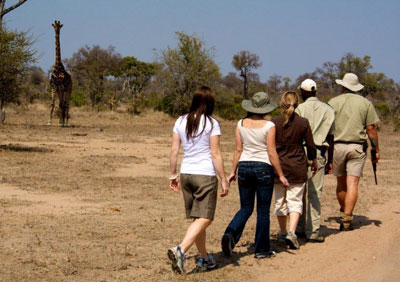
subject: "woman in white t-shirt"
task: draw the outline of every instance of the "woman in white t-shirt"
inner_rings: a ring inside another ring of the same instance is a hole
[[[270,225],[269,214],[273,191],[274,181],[274,169],[283,185],[288,187],[288,182],[283,174],[276,149],[275,142],[275,124],[264,119],[264,115],[274,110],[278,105],[270,101],[268,94],[263,92],[259,92],[254,94],[250,100],[243,100],[242,106],[248,113],[246,117],[238,122],[235,135],[235,141],[236,147],[233,160],[232,168],[232,172],[229,177],[229,182],[234,181],[238,178],[238,182],[240,198],[240,209],[236,214],[228,226],[222,238],[221,246],[224,254],[228,257],[232,255],[232,250],[237,242],[239,241],[247,221],[253,212],[255,199],[257,197],[257,221],[255,239],[255,258],[265,258],[274,254],[270,249]]]
[[[220,137],[221,133],[219,123],[212,117],[215,101],[213,92],[209,87],[203,86],[195,91],[189,113],[178,118],[173,129],[173,136],[170,160],[171,175],[170,180],[170,188],[177,193],[181,185],[185,203],[186,217],[195,219],[189,227],[183,240],[180,244],[169,249],[168,256],[172,263],[173,270],[178,273],[184,273],[185,252],[195,243],[200,254],[199,258],[196,263],[198,271],[206,271],[216,267],[215,259],[206,252],[206,228],[213,222],[217,199],[218,181],[216,175],[220,178],[222,185],[222,197],[227,195],[229,190],[229,184],[226,178],[220,148]],[[176,173],[178,154],[181,143],[184,153],[180,171],[180,182]]]

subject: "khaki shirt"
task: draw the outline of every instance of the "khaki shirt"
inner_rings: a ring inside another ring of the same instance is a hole
[[[331,99],[328,104],[332,106],[335,112],[335,129],[334,133],[335,141],[362,142],[367,140],[366,126],[375,124],[379,122],[379,118],[371,101],[357,94],[349,93],[345,93]]]
[[[333,134],[334,130],[334,118],[335,120],[334,110],[327,104],[322,102],[316,97],[309,97],[305,102],[299,105],[296,109],[296,113],[305,118],[309,121],[311,128],[313,136],[314,144],[317,146],[327,146],[329,145],[326,140],[328,134]]]

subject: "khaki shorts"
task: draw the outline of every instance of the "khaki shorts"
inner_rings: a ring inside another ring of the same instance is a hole
[[[297,212],[301,214],[303,213],[303,204],[302,200],[305,187],[305,183],[295,184],[290,184],[288,188],[284,188],[281,183],[275,183],[274,187],[275,197],[275,203],[274,214],[278,216],[285,216],[293,212]]]
[[[218,185],[218,181],[216,176],[199,175],[191,174],[181,174],[180,178],[183,194],[185,206],[186,214],[186,218],[200,218],[213,219],[215,212],[217,200]]]
[[[359,144],[347,144],[335,143],[334,147],[334,151],[333,164],[334,175],[339,176],[349,175],[352,176],[362,177],[364,165],[366,160],[366,154],[363,150],[363,146]]]

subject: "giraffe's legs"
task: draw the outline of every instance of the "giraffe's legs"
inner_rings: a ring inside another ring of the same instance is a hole
[[[51,91],[51,104],[50,117],[48,123],[48,125],[51,125],[52,124],[52,120],[54,111],[55,103],[56,93],[55,89],[52,88]]]
[[[69,111],[69,103],[68,99],[65,103],[65,126],[68,127]]]
[[[63,127],[64,126],[65,118],[65,104],[64,97],[61,95],[60,94],[59,101],[60,99],[59,103],[60,113],[59,126]]]

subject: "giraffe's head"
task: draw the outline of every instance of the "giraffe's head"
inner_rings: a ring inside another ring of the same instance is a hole
[[[52,25],[55,31],[55,32],[59,32],[60,30],[63,26],[60,22],[61,21],[55,21]]]

